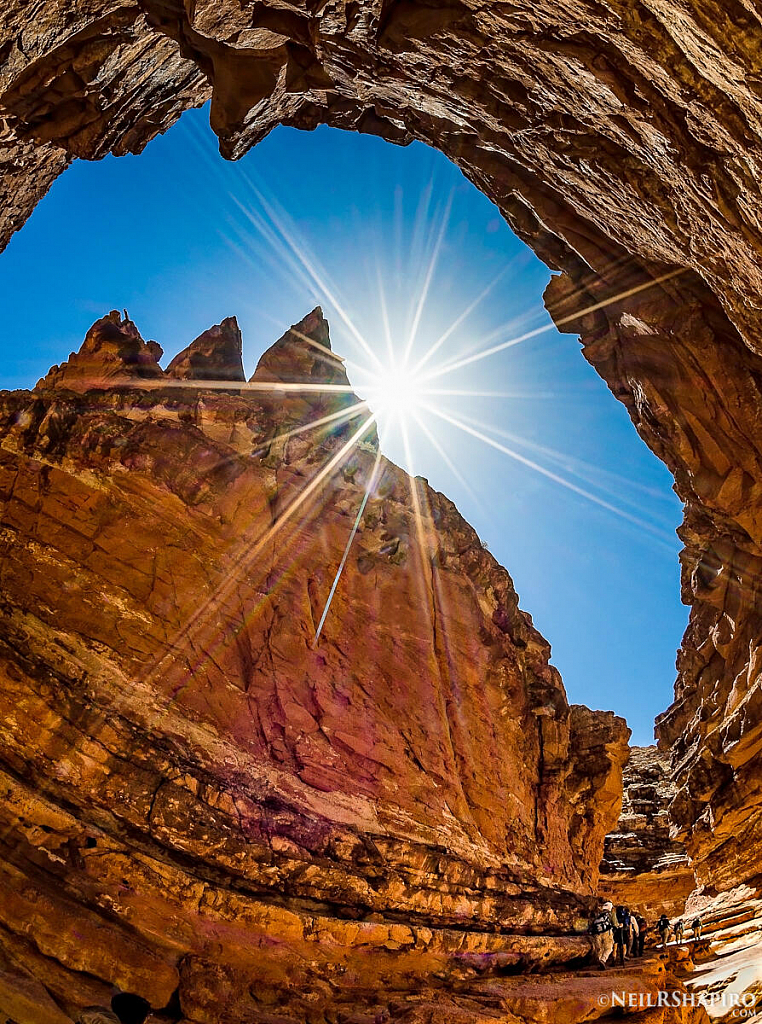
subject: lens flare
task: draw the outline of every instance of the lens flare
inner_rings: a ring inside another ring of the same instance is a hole
[[[422,379],[409,365],[393,360],[372,376],[366,388],[370,407],[376,411],[382,426],[385,422],[390,425],[414,418],[422,407],[426,392]]]

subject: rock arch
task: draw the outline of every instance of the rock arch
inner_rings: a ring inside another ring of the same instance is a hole
[[[235,0],[44,1],[30,15],[28,5],[9,2],[0,16],[0,111],[4,135],[0,160],[0,237],[6,242],[68,160],[139,150],[190,106],[212,99],[212,122],[225,157],[237,158],[278,123],[310,129],[320,123],[377,134],[397,144],[417,138],[444,151],[499,208],[516,232],[559,274],[545,295],[553,316],[580,331],[585,355],[626,405],[640,434],[673,471],[685,509],[682,593],[693,609],[679,659],[675,704],[658,720],[661,742],[672,750],[678,787],[672,810],[702,880],[725,887],[759,875],[762,799],[753,782],[762,758],[762,690],[759,683],[760,573],[762,566],[762,456],[759,438],[762,267],[760,9],[759,0],[548,0],[482,5],[470,0],[426,4],[415,0],[241,4]]]

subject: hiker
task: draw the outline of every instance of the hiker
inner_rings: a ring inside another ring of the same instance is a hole
[[[638,924],[638,934],[637,953],[638,957],[642,957],[644,952],[645,938],[646,931],[648,926],[646,920],[641,914],[636,915],[636,920]]]
[[[600,970],[606,970],[606,963],[610,956],[614,945],[613,934],[616,918],[613,905],[610,901],[605,901],[590,921],[588,929],[591,940],[591,946],[593,957],[597,960]]]
[[[684,923],[682,919],[678,919],[674,926],[674,934],[675,940],[677,944],[681,944],[683,940],[684,936]]]
[[[638,957],[639,927],[637,916],[631,913],[630,918],[630,925],[631,933],[629,950],[626,951],[630,957]]]
[[[662,944],[662,948],[666,948],[667,943],[669,939],[671,928],[670,922],[666,915],[662,914],[657,924],[657,928],[661,937]]]
[[[617,947],[616,952],[618,964],[623,965],[625,960],[629,958],[629,951],[631,936],[631,917],[629,909],[624,906],[619,906],[616,910],[619,926],[615,932],[614,939]]]
[[[696,942],[701,939],[703,923],[701,917],[699,915],[692,923],[693,938]]]
[[[83,1010],[77,1020],[77,1024],[143,1024],[151,1011],[150,1003],[142,997],[132,993],[117,993],[111,1000],[111,1008],[99,1007],[90,1007]]]

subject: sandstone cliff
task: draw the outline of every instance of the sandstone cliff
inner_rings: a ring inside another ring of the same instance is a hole
[[[581,332],[585,355],[626,405],[640,434],[673,471],[685,507],[683,594],[693,610],[681,653],[674,706],[659,722],[660,748],[669,750],[678,783],[671,813],[701,881],[727,888],[759,878],[762,843],[762,736],[759,663],[762,488],[759,411],[762,394],[762,196],[762,107],[759,44],[762,21],[758,3],[709,0],[561,0],[485,5],[465,0],[435,6],[410,0],[322,6],[152,0],[118,4],[110,0],[42,0],[32,6],[9,0],[0,13],[0,245],[20,227],[50,183],[72,159],[138,151],[189,107],[212,99],[212,122],[225,156],[238,157],[279,123],[307,129],[323,123],[375,134],[401,144],[417,138],[444,151],[497,206],[515,230],[559,274],[546,297],[559,324]]]
[[[708,1000],[716,1000],[711,1017],[719,1024],[731,1024],[740,1018],[754,1021],[759,1018],[762,1007],[762,900],[752,888],[742,885],[718,895],[696,893],[689,899],[685,915],[689,936],[691,922],[700,914],[702,921],[702,940],[693,944],[694,968],[685,979],[688,990]]]
[[[683,914],[686,900],[695,888],[695,880],[683,845],[670,837],[671,822],[667,811],[676,791],[671,778],[669,759],[654,747],[632,747],[623,772],[623,793],[622,808],[617,829],[605,837],[599,892],[619,904],[627,905],[638,911],[652,924],[663,912],[673,919]]]
[[[119,985],[194,1023],[412,1020],[429,1005],[439,1021],[497,1019],[534,1020],[552,990],[505,978],[497,990],[477,986],[476,974],[493,969],[517,971],[581,960],[588,942],[578,931],[590,907],[605,833],[617,819],[627,729],[615,715],[569,706],[547,644],[520,608],[511,580],[446,498],[381,457],[367,407],[354,397],[318,309],[265,353],[251,382],[242,381],[240,335],[233,319],[205,333],[161,370],[158,348],[115,312],[95,323],[79,351],[28,391],[0,395],[0,641],[2,877],[0,904],[0,1005],[19,1023],[66,1020]],[[371,497],[318,644],[314,632],[369,478]],[[637,982],[657,989],[666,983],[662,966]],[[596,1005],[592,980],[580,1005]]]

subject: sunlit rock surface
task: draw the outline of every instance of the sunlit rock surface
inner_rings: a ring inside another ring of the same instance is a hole
[[[760,7],[750,2],[634,0],[523,0],[503,6],[462,0],[444,6],[405,1],[324,6],[161,0],[119,5],[108,0],[41,0],[33,5],[8,0],[0,12],[0,244],[19,228],[49,184],[72,158],[138,151],[189,107],[212,97],[211,118],[225,156],[238,157],[280,123],[309,129],[321,123],[368,132],[401,144],[417,138],[445,152],[498,207],[520,237],[561,274],[552,281],[546,299],[559,325],[581,331],[585,355],[626,405],[640,434],[675,475],[677,491],[685,504],[683,594],[693,611],[680,658],[675,703],[659,722],[659,738],[678,775],[671,812],[701,882],[727,889],[759,877],[762,842],[762,719],[759,656],[762,550],[762,453],[760,449],[762,244],[762,98],[759,87]]]
[[[684,521],[678,532],[685,545],[681,555],[683,600],[692,607],[689,624],[678,655],[674,704],[656,720],[659,749],[669,757],[675,788],[668,810],[679,840],[684,844],[699,884],[727,890],[759,879],[762,872],[762,718],[759,707],[760,569],[762,565],[762,466],[758,426],[762,395],[762,364],[712,306],[709,295],[684,296],[680,309],[653,292],[649,298],[626,299],[617,318],[596,312],[575,316],[568,323],[581,330],[585,354],[627,407],[640,433],[675,474],[675,489],[685,503]],[[578,300],[557,277],[546,294],[557,312],[572,308]]]
[[[623,773],[623,804],[617,830],[606,836],[598,893],[641,912],[651,927],[646,942],[652,946],[659,942],[653,924],[665,912],[673,924],[681,918],[686,929],[682,943],[671,942],[667,951],[668,966],[695,1000],[703,1000],[713,1024],[729,1024],[740,1019],[759,1020],[762,1013],[762,900],[757,886],[744,884],[719,892],[711,886],[697,887],[682,842],[671,837],[668,809],[677,792],[668,757],[652,747],[633,747]],[[701,936],[697,938],[692,924],[700,916],[702,924]]]
[[[589,948],[583,932],[606,833],[618,818],[628,729],[614,714],[569,706],[547,644],[518,605],[512,582],[446,498],[381,457],[367,407],[353,395],[318,308],[265,353],[250,384],[236,379],[241,340],[233,319],[209,330],[162,371],[157,344],[144,342],[133,323],[113,312],[92,326],[81,349],[34,388],[0,396],[1,603],[0,614],[0,822],[0,1006],[19,1024],[70,1019],[81,1006],[106,1002],[114,986],[135,991],[191,1022],[544,1020],[542,986],[528,989],[501,974],[582,964]],[[319,640],[314,635],[357,511],[373,471],[376,481]],[[220,366],[220,386],[197,376],[200,367]],[[309,391],[277,390],[303,381]],[[595,985],[579,1006],[594,1004]]]
[[[38,382],[36,391],[57,388],[81,392],[135,379],[159,379],[164,375],[158,361],[164,352],[156,342],[145,342],[141,337],[135,324],[115,310],[94,323],[77,353],[71,353],[67,361],[50,369],[47,375]]]
[[[686,941],[680,947],[672,946],[669,951],[672,968],[694,998],[704,1001],[713,1024],[730,1024],[739,1020],[759,1021],[762,1014],[762,900],[752,887],[742,885],[717,895],[695,892],[689,899],[685,909]],[[691,924],[700,915],[702,922],[702,937],[696,940]]]
[[[695,880],[683,845],[670,837],[669,805],[674,796],[675,787],[671,780],[669,759],[654,746],[646,747],[632,747],[623,774],[623,802],[617,829],[605,837],[599,892],[619,904],[628,905],[653,923],[663,912],[673,919],[682,915],[687,899],[695,887]]]

